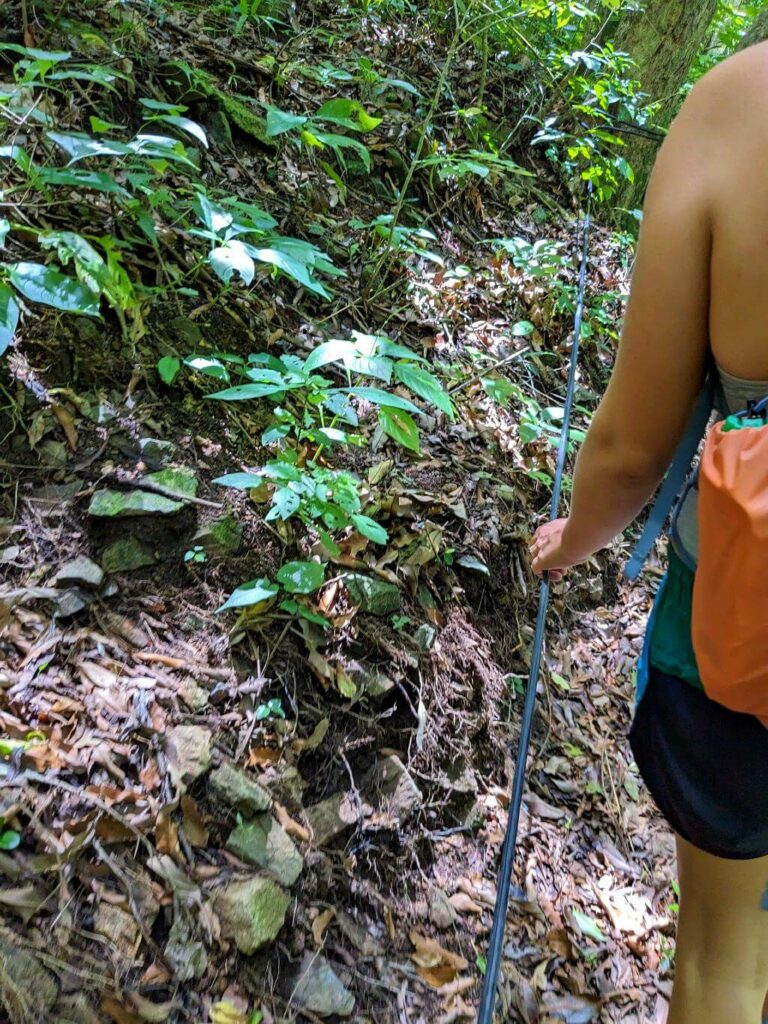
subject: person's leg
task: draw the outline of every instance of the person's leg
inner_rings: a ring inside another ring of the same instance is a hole
[[[768,857],[751,860],[725,860],[703,852],[677,837],[678,872],[680,883],[680,910],[675,959],[675,981],[667,1024],[723,1024],[730,1021],[740,1024],[760,1024],[768,983],[768,911],[761,910],[761,901],[768,879]]]

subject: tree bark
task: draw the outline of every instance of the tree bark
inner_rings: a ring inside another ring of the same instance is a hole
[[[662,103],[653,124],[667,128],[679,107],[679,91],[685,82],[693,60],[703,43],[717,7],[718,0],[648,0],[644,11],[624,15],[618,25],[614,42],[615,49],[629,54],[636,64],[636,76],[650,99]],[[633,168],[635,180],[627,183],[611,201],[611,205],[633,210],[641,205],[658,146],[657,142],[636,136],[628,136],[623,154]]]
[[[744,34],[737,48],[739,50],[768,39],[768,6],[766,6],[756,17]]]

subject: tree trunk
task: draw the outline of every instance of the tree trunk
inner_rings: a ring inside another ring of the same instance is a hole
[[[624,15],[618,25],[614,43],[616,50],[628,53],[636,65],[636,75],[643,89],[653,100],[662,104],[654,121],[656,127],[667,128],[679,107],[679,91],[685,82],[692,62],[703,43],[717,7],[718,0],[648,0],[645,11]],[[641,205],[659,143],[636,136],[628,136],[623,154],[633,168],[635,181],[627,184],[611,200],[612,205],[633,210]]]
[[[741,49],[768,39],[768,6],[766,6],[756,17],[749,28],[745,32],[737,49]]]

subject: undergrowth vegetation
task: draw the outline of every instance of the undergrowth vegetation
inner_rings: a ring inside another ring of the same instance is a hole
[[[719,3],[680,83],[649,77],[636,36],[664,4],[599,0],[219,0],[21,1],[0,6],[0,633],[0,873],[13,879],[0,896],[0,1017],[95,1024],[72,1008],[81,995],[117,1024],[252,1024],[305,1017],[355,1020],[457,1022],[474,1018],[473,990],[483,970],[496,859],[506,814],[506,751],[516,731],[537,587],[526,558],[530,529],[546,513],[562,419],[584,210],[594,213],[571,451],[582,440],[613,361],[633,257],[644,171],[633,156],[638,139],[654,151],[666,128],[666,108],[739,41],[762,5]],[[509,1021],[525,994],[527,1019],[658,1020],[673,956],[659,912],[676,913],[668,878],[622,876],[627,835],[644,844],[650,822],[622,736],[644,592],[632,591],[617,639],[604,625],[619,588],[611,556],[556,593],[543,682],[548,701],[531,787],[532,838],[507,958]],[[87,954],[87,969],[66,967],[60,993],[33,982],[22,1000],[14,975],[30,964],[7,937],[25,929],[47,972]],[[621,960],[612,944],[613,904],[619,882],[648,896],[647,913],[628,905],[638,957]],[[300,968],[320,965],[331,1007],[298,1001]],[[242,913],[244,883],[271,901],[266,914]],[[557,625],[576,623],[582,632],[558,639]],[[658,964],[645,978],[637,965],[645,953]],[[622,1015],[643,988],[643,1008]]]

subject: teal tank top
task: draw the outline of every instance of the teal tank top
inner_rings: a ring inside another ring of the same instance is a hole
[[[691,621],[694,572],[688,568],[670,544],[669,549],[669,565],[667,575],[658,597],[658,603],[653,619],[649,641],[650,664],[657,669],[682,679],[702,690],[691,635]]]

